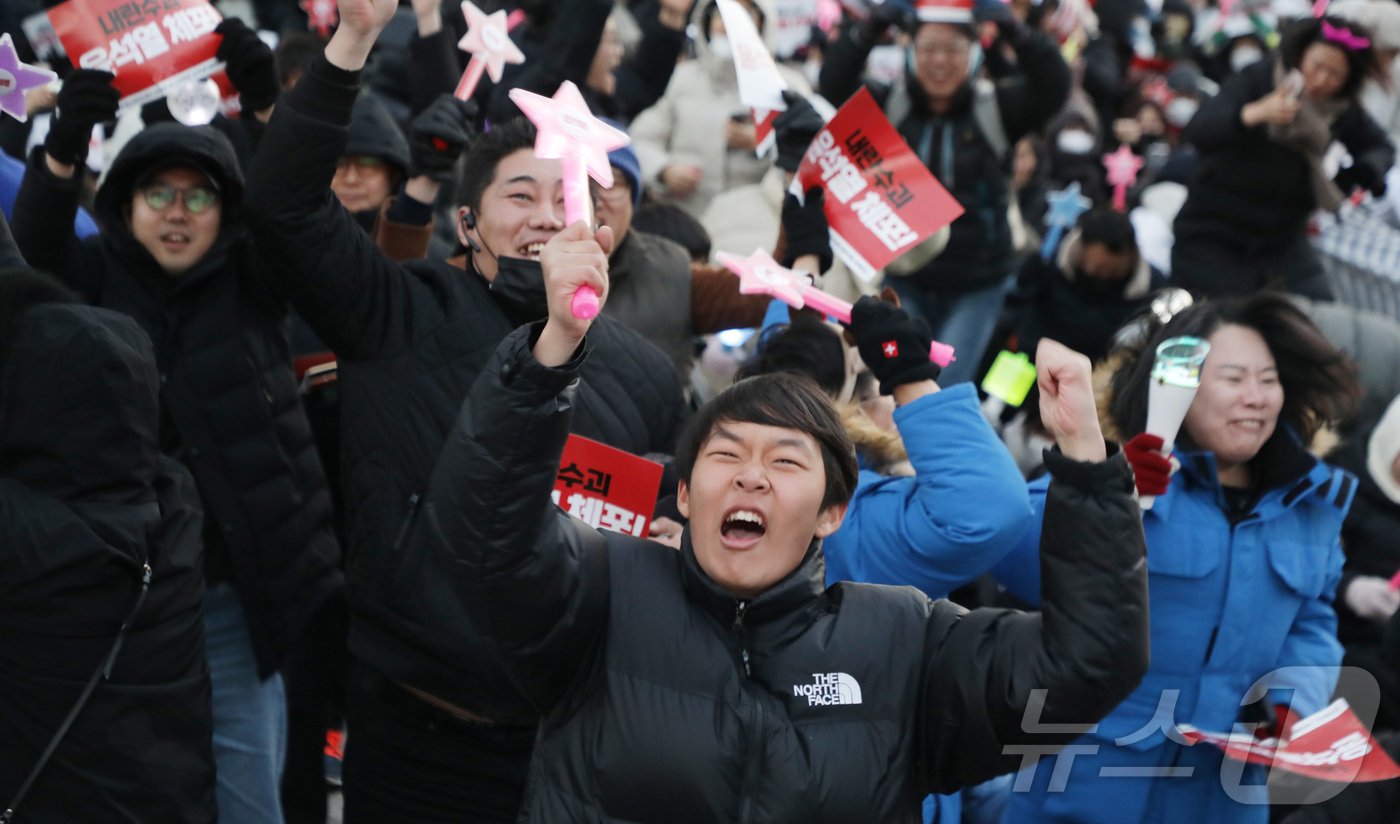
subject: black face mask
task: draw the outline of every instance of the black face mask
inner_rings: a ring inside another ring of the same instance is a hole
[[[1076,292],[1089,300],[1102,301],[1120,297],[1125,284],[1125,280],[1109,280],[1087,276],[1081,271],[1076,271],[1072,285]]]
[[[530,320],[537,320],[548,315],[547,294],[545,288],[542,269],[539,261],[521,258],[502,256],[497,259],[497,274],[490,288],[497,297],[508,304],[512,310]]]

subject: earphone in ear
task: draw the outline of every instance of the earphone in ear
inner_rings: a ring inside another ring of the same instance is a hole
[[[476,219],[473,213],[469,211],[462,215],[460,222],[462,229],[462,234],[465,239],[467,244],[475,254],[481,253],[482,249],[478,241],[467,234],[467,230],[472,230],[476,228]]]

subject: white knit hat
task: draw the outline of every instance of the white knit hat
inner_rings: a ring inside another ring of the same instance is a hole
[[[1381,490],[1391,501],[1400,504],[1400,481],[1397,481],[1392,471],[1392,467],[1397,456],[1400,452],[1400,395],[1391,403],[1370,436],[1367,453],[1367,468],[1373,480]]]

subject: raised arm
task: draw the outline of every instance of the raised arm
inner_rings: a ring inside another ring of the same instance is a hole
[[[1064,745],[1106,715],[1135,688],[1148,668],[1149,652],[1145,544],[1129,466],[1117,452],[1109,459],[1095,416],[1089,361],[1052,341],[1042,341],[1037,356],[1043,420],[1056,437],[1059,451],[1046,455],[1051,478],[1041,541],[1041,558],[1044,598],[1040,613],[993,610],[964,611],[948,602],[937,603],[929,623],[921,731],[925,783],[930,790],[947,791],[1016,769],[1027,747]]]
[[[428,541],[443,559],[442,570],[460,584],[464,601],[497,649],[499,659],[525,693],[542,711],[555,703],[600,641],[607,609],[607,559],[603,539],[591,528],[570,518],[552,504],[550,496],[572,416],[581,367],[586,356],[585,335],[592,321],[574,318],[568,304],[579,285],[590,284],[606,299],[606,247],[611,246],[611,230],[604,227],[596,238],[580,221],[549,240],[542,255],[550,313],[547,322],[518,329],[504,340],[470,392],[433,474],[416,540]]]
[[[345,152],[352,107],[360,86],[360,73],[372,44],[396,7],[393,0],[341,0],[341,23],[322,57],[313,62],[297,86],[280,100],[247,176],[245,219],[259,250],[271,268],[277,286],[293,303],[299,312],[341,358],[366,357],[408,345],[413,328],[424,326],[437,308],[397,265],[386,257],[329,190],[338,158]]]
[[[1023,136],[1039,129],[1062,108],[1068,97],[1072,80],[1070,71],[1061,55],[1057,44],[1046,34],[1032,30],[1013,20],[997,23],[1002,35],[1016,53],[1019,70],[1016,78],[997,84],[997,101],[1008,140],[1013,144]]]
[[[94,125],[115,118],[120,94],[111,86],[112,73],[88,69],[77,69],[68,76],[58,96],[59,112],[54,118],[44,145],[31,153],[14,207],[13,233],[20,251],[32,266],[61,278],[80,291],[90,293],[90,285],[83,282],[86,274],[73,264],[77,241],[73,234],[73,223],[78,207],[81,179],[80,168],[88,155],[89,143]]]
[[[615,71],[616,83],[615,99],[622,119],[629,120],[658,101],[665,92],[686,42],[685,30],[693,0],[660,0],[659,4],[647,3],[637,9],[642,38],[635,52]]]

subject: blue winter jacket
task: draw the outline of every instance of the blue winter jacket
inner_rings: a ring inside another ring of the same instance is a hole
[[[1025,482],[1009,453],[981,414],[973,383],[960,383],[895,410],[894,419],[916,473],[915,477],[888,477],[863,468],[841,529],[823,541],[828,585],[841,581],[915,586],[933,598],[942,598],[988,571],[1022,539],[1033,519]],[[959,822],[962,804],[958,794],[926,798],[924,821]],[[1034,543],[1038,558],[1038,529]]]
[[[1260,474],[1275,479],[1243,518],[1231,526],[1212,453],[1177,451],[1182,469],[1144,517],[1148,556],[1151,627],[1151,668],[1136,691],[1076,744],[1100,745],[1098,754],[1079,756],[1091,760],[1111,757],[1115,746],[1138,752],[1166,745],[1171,724],[1190,724],[1204,730],[1229,732],[1238,719],[1245,694],[1256,681],[1281,667],[1319,667],[1286,671],[1268,680],[1270,703],[1287,703],[1292,692],[1292,709],[1302,717],[1323,708],[1330,699],[1343,652],[1336,638],[1336,617],[1331,604],[1343,563],[1338,534],[1357,486],[1353,475],[1330,467],[1305,451],[1293,433],[1281,428],[1260,453],[1273,471]],[[1141,798],[1118,797],[1131,785],[1122,781],[1071,782],[1054,802],[1057,809],[1116,810],[1124,821],[1139,819],[1132,811]],[[1039,563],[1034,528],[993,573],[1009,591],[1032,604],[1039,603]],[[1029,486],[1037,525],[1043,511],[1046,483],[1037,480]],[[1218,775],[1196,781],[1193,790],[1204,796],[1217,790]]]
[[[895,411],[894,418],[916,473],[915,477],[887,477],[863,468],[841,529],[824,541],[828,585],[840,581],[915,586],[933,598],[941,598],[987,572],[1026,535],[1033,519],[1026,485],[1011,456],[981,414],[973,385],[965,382],[924,397]],[[1038,528],[1031,542],[1038,558]]]

